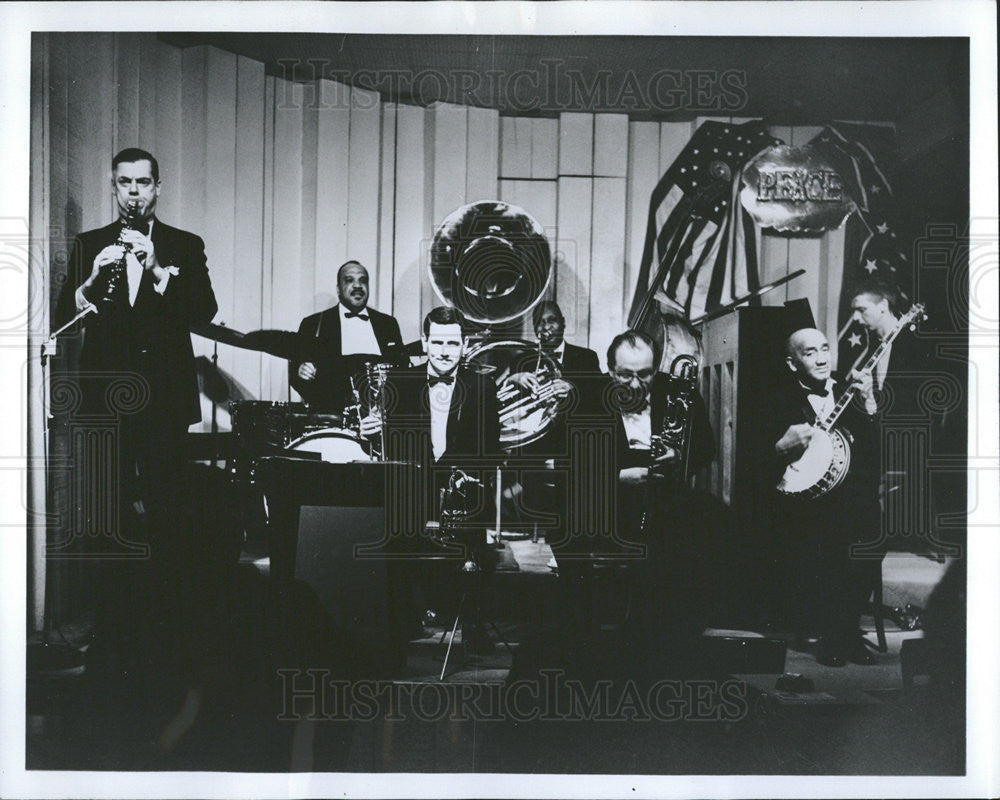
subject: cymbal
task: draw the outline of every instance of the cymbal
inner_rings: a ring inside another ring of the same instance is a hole
[[[246,333],[238,346],[243,348],[267,353],[274,356],[290,360],[298,359],[302,350],[301,339],[298,333],[290,331],[278,330],[259,330]]]
[[[208,323],[209,324],[192,324],[190,329],[193,333],[218,342],[228,344],[239,347],[243,347],[242,341],[244,337],[243,333],[227,327],[223,325]]]
[[[288,360],[308,359],[307,349],[314,343],[304,339],[297,332],[274,329],[264,329],[243,333],[219,324],[191,325],[191,332],[209,339],[236,347],[265,353]],[[398,355],[408,356],[422,354],[422,344],[420,339],[408,343],[390,346],[384,356],[394,358]]]
[[[251,393],[232,376],[212,362],[208,357],[202,355],[195,358],[196,373],[201,379],[200,386],[201,390],[209,400],[218,404],[224,404],[234,400],[245,401],[252,397]]]
[[[418,356],[423,354],[422,340],[418,339],[411,342],[398,345],[389,345],[387,354],[395,354],[396,351],[400,351],[403,355],[410,356]]]

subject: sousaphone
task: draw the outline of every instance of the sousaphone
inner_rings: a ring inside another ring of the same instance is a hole
[[[497,379],[501,427],[501,445],[508,450],[534,442],[543,435],[558,412],[559,400],[549,388],[560,373],[558,363],[537,345],[502,333],[540,302],[552,278],[551,246],[540,224],[520,207],[500,201],[482,201],[459,207],[440,224],[431,245],[429,270],[432,287],[445,304],[455,307],[480,328],[466,357],[467,366]],[[534,395],[511,378],[523,372],[534,373],[542,388]]]

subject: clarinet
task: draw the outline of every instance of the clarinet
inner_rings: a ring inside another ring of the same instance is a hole
[[[118,291],[118,287],[123,284],[127,285],[127,271],[126,266],[128,253],[132,252],[132,246],[124,240],[124,233],[128,230],[138,230],[138,203],[131,202],[127,204],[126,214],[122,228],[116,241],[116,245],[123,247],[123,252],[120,258],[107,269],[107,281],[104,293],[98,302],[106,306],[113,303]]]

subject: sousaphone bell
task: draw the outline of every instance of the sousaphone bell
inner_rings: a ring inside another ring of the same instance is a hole
[[[430,279],[435,291],[445,304],[456,307],[466,318],[481,327],[465,359],[469,367],[492,375],[498,384],[502,446],[509,450],[532,442],[542,437],[557,412],[559,399],[548,389],[560,375],[558,363],[536,344],[490,332],[524,316],[543,298],[552,276],[552,260],[549,242],[540,224],[520,207],[501,201],[480,201],[457,208],[441,223],[433,239],[430,254]],[[542,386],[536,394],[518,385],[514,378],[525,371],[534,374]]]
[[[530,310],[542,298],[551,278],[552,267],[549,243],[540,224],[519,207],[500,201],[481,201],[458,208],[442,222],[433,239],[430,256],[430,276],[433,287],[443,302],[460,310],[467,319],[488,327],[515,320]]]

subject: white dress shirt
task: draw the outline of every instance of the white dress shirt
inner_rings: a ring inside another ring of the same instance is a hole
[[[622,420],[630,449],[649,450],[651,445],[651,417],[650,406],[647,402],[644,408],[637,412],[622,412]]]
[[[130,306],[134,306],[143,276],[144,268],[133,254],[129,253],[126,257],[126,272],[129,302]],[[154,278],[154,290],[162,296],[165,291],[171,275],[177,275],[179,271],[175,266],[163,267],[164,273],[161,279]],[[81,311],[92,305],[83,292],[82,284],[75,292],[76,310]],[[152,231],[155,220],[150,219],[147,236],[151,238]]]
[[[876,379],[875,388],[880,389],[883,387],[888,368],[889,362],[891,358],[891,352],[892,346],[891,343],[885,346],[885,350],[883,355],[877,363],[874,370]]]
[[[815,413],[818,422],[824,420],[833,410],[835,406],[835,402],[833,396],[833,388],[834,382],[832,378],[828,378],[825,386],[827,394],[824,396],[817,394],[809,387],[804,384],[800,384],[808,391],[807,398]]]
[[[431,432],[431,440],[434,460],[439,461],[447,447],[447,428],[450,408],[455,386],[454,380],[450,383],[440,382],[428,387],[428,400],[430,408]],[[428,368],[428,379],[438,376],[432,370]],[[451,377],[455,378],[454,372]]]
[[[381,350],[371,324],[370,311],[367,307],[360,312],[368,319],[363,319],[358,316],[347,317],[348,308],[343,303],[338,303],[341,329],[341,355],[362,354],[380,354]]]

